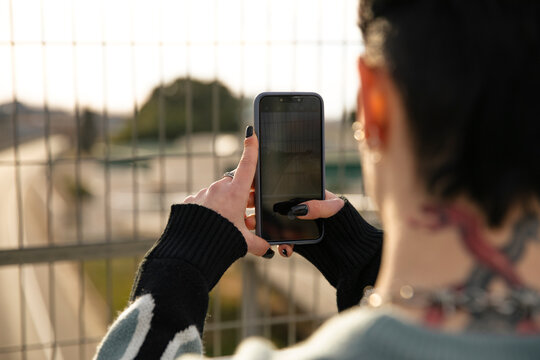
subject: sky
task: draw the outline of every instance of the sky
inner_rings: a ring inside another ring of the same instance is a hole
[[[155,86],[185,75],[205,80],[220,79],[235,93],[253,97],[263,91],[316,91],[324,98],[327,119],[338,118],[344,109],[348,112],[354,110],[358,81],[356,70],[356,60],[362,49],[361,38],[357,26],[357,0],[157,0],[151,1],[99,0],[0,0],[0,103],[12,101],[14,93],[20,101],[39,106],[46,101],[52,106],[72,110],[76,103],[99,110],[106,106],[112,114],[129,114],[135,105],[141,105]]]

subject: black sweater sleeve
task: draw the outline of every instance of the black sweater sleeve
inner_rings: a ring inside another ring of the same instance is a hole
[[[325,221],[325,233],[321,242],[313,245],[295,245],[295,251],[304,257],[320,270],[323,275],[337,291],[337,300],[338,310],[342,311],[357,304],[363,295],[363,289],[369,285],[373,285],[377,277],[380,264],[383,232],[366,222],[346,198],[345,205],[339,212]]]
[[[175,334],[193,324],[196,325],[198,331],[202,335],[208,304],[208,294],[231,264],[247,253],[247,246],[241,232],[229,221],[210,209],[194,204],[173,205],[168,224],[162,236],[148,252],[139,267],[130,298],[131,302],[146,294],[151,294],[155,303],[154,313],[151,322],[150,331],[146,337],[137,355],[140,359],[158,358]]]

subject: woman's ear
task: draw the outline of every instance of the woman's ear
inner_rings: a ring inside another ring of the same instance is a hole
[[[387,99],[386,88],[384,82],[385,75],[380,68],[369,66],[363,57],[359,57],[358,62],[358,69],[360,78],[361,88],[358,101],[360,111],[360,103],[364,114],[364,129],[366,141],[369,147],[375,147],[379,149],[386,147],[389,115],[388,103]]]

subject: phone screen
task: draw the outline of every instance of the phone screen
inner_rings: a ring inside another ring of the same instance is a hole
[[[272,95],[262,97],[259,103],[258,126],[259,148],[259,176],[260,216],[258,216],[260,236],[271,242],[318,240],[322,235],[322,222],[318,220],[298,220],[291,212],[291,207],[308,200],[322,199],[324,194],[323,155],[323,105],[320,97],[315,95]]]

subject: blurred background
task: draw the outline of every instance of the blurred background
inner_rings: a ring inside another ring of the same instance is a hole
[[[377,222],[372,204],[362,193],[361,169],[352,133],[357,85],[356,59],[363,46],[356,24],[358,0],[161,0],[147,1],[107,0],[0,0],[0,324],[0,359],[91,359],[108,325],[126,305],[137,264],[165,226],[170,206],[221,177],[222,173],[235,167],[241,153],[245,126],[253,122],[253,98],[262,91],[315,91],[323,96],[326,113],[326,169],[328,190],[346,195],[371,222]],[[312,266],[296,254],[290,260],[276,256],[270,261],[248,255],[233,265],[213,291],[204,339],[207,355],[228,355],[245,336],[260,335],[270,338],[278,347],[293,344],[309,336],[324,320],[336,312],[335,292]]]

